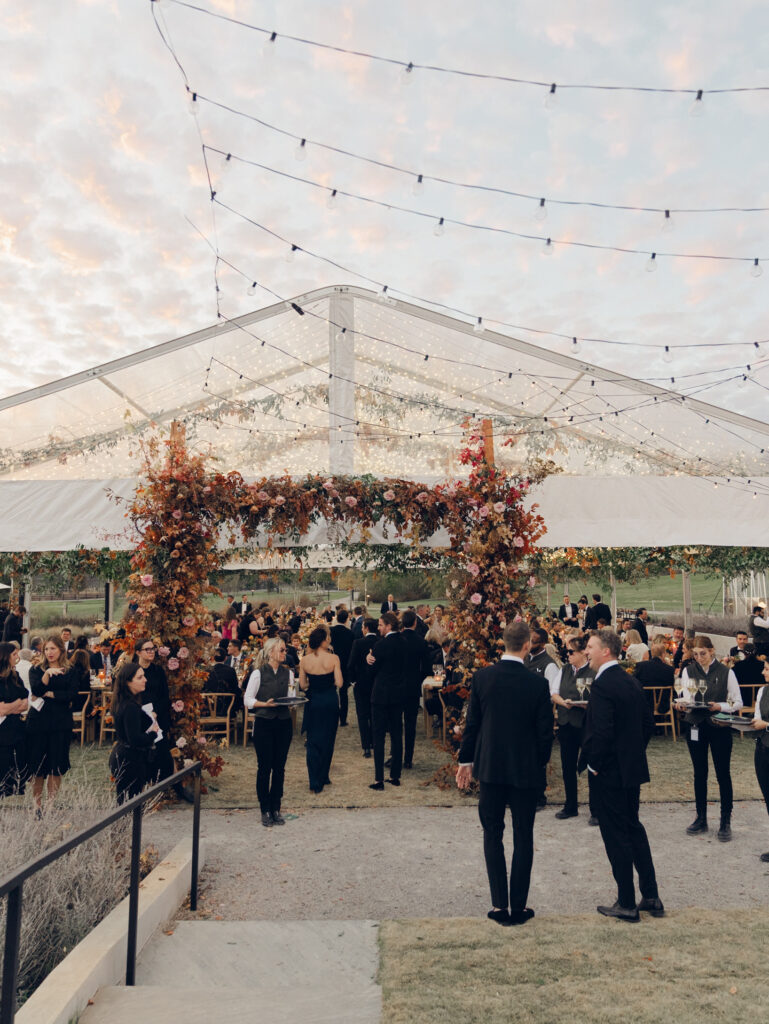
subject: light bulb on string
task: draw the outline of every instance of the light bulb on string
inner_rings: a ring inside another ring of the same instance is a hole
[[[424,184],[423,175],[419,174],[414,182],[412,186],[412,194],[416,196],[421,196],[424,191]]]
[[[262,55],[265,60],[270,62],[275,58],[277,34],[274,30],[267,37],[262,49]]]
[[[297,252],[298,248],[295,244],[292,244],[290,248],[287,252],[285,258],[285,263],[290,263],[294,262],[295,253]]]
[[[748,364],[746,367],[746,373],[742,374],[737,383],[739,387],[743,388],[747,385],[749,378],[748,374],[750,374],[751,370],[751,366]]]
[[[662,356],[662,361],[666,363],[671,363],[673,358],[672,354],[668,345],[664,345],[664,350]]]
[[[698,88],[696,96],[689,110],[690,116],[696,118],[702,117],[704,113],[703,90]]]
[[[673,221],[670,214],[670,210],[665,210],[663,224],[661,229],[663,233],[671,233],[673,229]]]
[[[409,62],[407,66],[404,67],[403,72],[400,79],[401,85],[409,85],[413,78],[414,67],[413,62]]]
[[[306,158],[307,154],[306,139],[302,138],[298,144],[295,153],[295,159],[299,162],[303,162]]]
[[[547,218],[547,211],[545,198],[541,198],[538,203],[534,216],[534,220],[539,223],[544,222]]]
[[[752,277],[757,278],[762,276],[763,270],[761,266],[758,258],[755,258],[751,267],[750,273]]]
[[[258,290],[258,284],[255,280],[247,286],[246,293],[248,297],[253,297],[257,294]]]
[[[444,218],[440,216],[440,218],[434,227],[433,232],[436,237],[442,236],[445,232],[445,225]]]
[[[337,202],[338,194],[336,189],[332,189],[327,198],[326,203],[327,208],[331,210],[336,208]]]
[[[552,109],[556,105],[557,99],[556,89],[557,89],[556,83],[552,83],[549,88],[544,100],[544,107],[547,109]]]
[[[581,345],[579,341],[576,337],[573,337],[570,352],[572,355],[576,355],[580,353],[581,349]]]
[[[542,255],[547,256],[551,256],[554,250],[554,246],[552,242],[551,238],[548,237],[545,242],[542,248]]]
[[[485,329],[483,325],[483,319],[479,316],[476,322],[473,327],[474,333],[479,334],[483,333]]]
[[[657,268],[656,253],[652,253],[646,263],[645,268],[646,272],[651,273],[655,272]]]
[[[197,93],[188,87],[187,92],[188,110],[191,116],[197,118],[199,110],[199,106],[197,98]]]

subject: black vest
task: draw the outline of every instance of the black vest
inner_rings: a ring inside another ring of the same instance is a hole
[[[577,686],[577,677],[591,681],[595,678],[595,673],[587,663],[575,673],[573,666],[569,663],[564,666],[561,672],[559,694],[563,699],[580,700],[586,698],[580,696]],[[585,714],[585,709],[579,708],[565,708],[557,705],[558,724],[567,724],[579,728],[583,725]]]
[[[726,702],[727,694],[729,668],[715,659],[711,664],[707,673],[703,671],[698,663],[694,661],[687,665],[686,670],[690,680],[696,681],[707,679],[707,688],[702,699],[705,706],[710,702]],[[691,724],[697,726],[709,718],[710,714],[707,708],[688,712],[685,716],[685,720]],[[696,700],[701,699],[698,694]]]
[[[257,693],[257,699],[261,701],[267,701],[273,698],[284,697],[288,695],[288,689],[290,678],[290,671],[285,664],[280,664],[276,673],[266,661],[260,668],[260,683]],[[290,717],[289,707],[280,706],[271,708],[260,707],[254,708],[255,717],[270,719],[280,718],[284,719]]]
[[[527,655],[524,663],[526,668],[538,675],[544,677],[546,668],[550,665],[556,665],[556,663],[545,650],[535,656]]]
[[[769,721],[769,684],[764,686],[762,696],[759,705],[760,714],[763,721]],[[765,747],[769,748],[769,729],[760,731],[757,737],[759,742]]]
[[[769,644],[769,629],[754,624],[755,615],[751,615],[749,621],[748,628],[748,632],[753,638],[756,643]]]

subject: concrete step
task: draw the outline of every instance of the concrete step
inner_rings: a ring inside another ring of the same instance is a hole
[[[380,998],[372,993],[363,994],[351,989],[341,988],[333,999],[321,998],[304,986],[281,990],[255,982],[252,988],[229,989],[145,986],[104,988],[97,993],[93,1002],[80,1016],[79,1024],[175,1024],[255,1024],[379,1024],[381,1012]]]

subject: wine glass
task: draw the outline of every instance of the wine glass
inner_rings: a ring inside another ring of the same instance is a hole
[[[445,678],[445,668],[443,664],[439,663],[433,665],[433,677],[437,683],[442,683]]]
[[[576,681],[576,685],[579,695],[580,701],[584,700],[584,693],[586,684],[583,677],[578,677]]]
[[[704,679],[700,679],[697,688],[698,691],[702,697],[702,702],[704,705],[704,696],[707,689],[707,681]]]
[[[674,687],[676,695],[678,700],[681,700],[684,690],[684,686],[683,681],[679,675],[674,681]]]
[[[585,681],[585,689],[587,693],[588,698],[590,697],[592,684],[592,679],[586,676]]]
[[[735,698],[731,693],[727,693],[726,702],[729,710],[729,714],[732,716],[735,702]]]

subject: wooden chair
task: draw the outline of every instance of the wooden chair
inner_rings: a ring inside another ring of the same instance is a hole
[[[755,712],[755,707],[758,690],[764,685],[763,680],[761,683],[749,684],[744,684],[740,686],[740,691],[750,691],[751,695],[751,704],[745,704],[738,714],[748,716],[753,716]]]
[[[205,692],[200,694],[203,702],[203,709],[208,709],[208,715],[202,715],[200,719],[200,729],[203,734],[218,735],[225,735],[228,745],[230,741],[231,714],[235,699],[234,694],[220,693],[209,693]]]
[[[675,712],[673,706],[673,697],[672,688],[668,686],[644,686],[644,691],[651,694],[652,698],[652,707],[654,720],[654,724],[662,726],[666,733],[670,728],[674,742],[677,740],[677,726]],[[665,694],[669,695],[668,711],[660,711],[660,705]]]
[[[91,692],[90,691],[80,691],[78,695],[81,697],[85,697],[85,701],[79,711],[73,711],[72,715],[73,719],[73,735],[80,735],[80,747],[84,745],[85,732],[88,721],[88,714],[87,714],[91,699]]]
[[[248,738],[251,734],[255,717],[255,712],[244,707],[243,708],[243,747],[247,746]]]
[[[444,699],[442,690],[439,688],[438,693],[439,700],[442,708],[442,725],[441,729],[442,737],[442,741],[445,746],[446,742],[446,731],[447,727],[446,706]]]
[[[99,736],[99,745],[100,747],[103,743],[108,733],[110,739],[114,739],[115,732],[114,719],[112,713],[112,693],[106,689],[102,694],[101,716]]]

